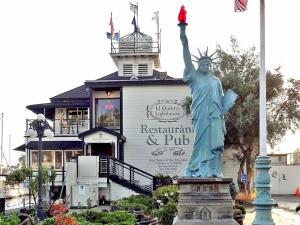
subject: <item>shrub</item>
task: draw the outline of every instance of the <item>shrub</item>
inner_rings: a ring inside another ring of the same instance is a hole
[[[55,225],[55,218],[48,218],[44,220],[43,220],[41,224],[42,225]]]
[[[171,202],[178,203],[179,191],[179,187],[176,185],[166,185],[168,186],[163,186],[157,189],[153,192],[153,196],[158,202],[159,203],[168,204],[166,203]]]
[[[0,224],[3,225],[19,225],[20,221],[21,223],[20,219],[19,219],[17,214],[13,214],[9,216],[5,216],[2,214],[0,214]]]
[[[77,221],[82,222],[86,221],[88,222],[95,223],[99,223],[100,219],[104,216],[105,213],[100,211],[96,209],[90,209],[92,210],[88,210],[78,213],[72,213],[72,217],[73,215],[76,219],[77,217]]]
[[[129,197],[118,200],[113,202],[113,206],[118,210],[126,210],[130,211],[135,210],[137,211],[142,210],[147,213],[150,213],[151,211],[154,207],[154,202],[153,198],[147,196],[139,195],[133,195]]]
[[[134,215],[134,214],[124,211],[115,211],[111,212],[108,212],[104,213],[103,217],[100,218],[99,222],[103,224],[112,225],[135,225],[136,223],[136,219]]]
[[[177,204],[173,202],[168,202],[167,204],[163,205],[157,210],[155,212],[155,216],[157,216],[160,224],[165,225],[172,225],[173,223],[174,218],[177,212]]]

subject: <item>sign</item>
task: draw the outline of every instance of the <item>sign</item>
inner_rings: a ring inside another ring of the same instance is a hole
[[[182,104],[177,100],[157,100],[157,102],[151,105],[147,105],[147,118],[150,119],[158,120],[160,122],[175,122],[179,120],[185,116],[185,110]]]
[[[111,110],[113,108],[113,104],[109,103],[107,104],[105,104],[104,108],[107,110]]]
[[[184,98],[190,94],[190,89],[186,86],[177,86],[161,86],[126,87],[123,94],[123,134],[127,140],[123,147],[130,151],[123,151],[127,162],[138,168],[148,172],[154,175],[159,174],[174,176],[182,176],[192,152],[193,146],[194,133],[190,115],[186,115],[185,109],[183,105]],[[132,101],[133,97],[137,100]]]
[[[85,195],[86,190],[84,189],[86,189],[85,186],[86,185],[79,185],[79,193],[78,191],[79,195]]]
[[[246,182],[247,180],[247,175],[245,174],[241,174],[241,180],[242,182]]]

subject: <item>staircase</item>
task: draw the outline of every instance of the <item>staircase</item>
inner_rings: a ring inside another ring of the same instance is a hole
[[[144,171],[126,163],[114,158],[107,157],[105,161],[103,157],[100,160],[100,167],[102,167],[102,171],[104,172],[104,163],[106,160],[106,170],[107,178],[116,183],[132,190],[138,193],[147,195],[151,195],[152,191],[157,188],[157,178],[150,174]]]

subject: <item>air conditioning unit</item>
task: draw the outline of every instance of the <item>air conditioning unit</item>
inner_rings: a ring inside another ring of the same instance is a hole
[[[96,184],[74,184],[76,185],[72,185],[71,194],[71,207],[75,208],[78,207],[78,208],[83,207],[87,207],[88,205],[88,201],[90,201],[92,206],[97,206],[98,204],[98,185]]]

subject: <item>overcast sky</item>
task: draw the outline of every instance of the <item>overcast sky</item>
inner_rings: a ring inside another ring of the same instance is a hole
[[[26,105],[50,102],[49,98],[83,84],[85,80],[97,79],[117,70],[109,55],[110,41],[106,37],[106,32],[110,31],[109,20],[112,11],[115,30],[121,32],[121,37],[133,31],[132,20],[133,14],[129,9],[129,2],[122,0],[101,1],[97,0],[54,0],[50,1],[40,0],[0,0],[0,113],[4,112],[4,148],[8,157],[8,135],[12,134],[12,149],[24,143],[25,119],[33,116],[25,109]],[[234,0],[184,0],[180,1],[168,0],[139,0],[139,25],[142,32],[154,37],[156,30],[156,23],[151,19],[154,11],[159,11],[162,34],[161,71],[167,71],[170,76],[177,77],[182,77],[183,65],[181,47],[177,17],[182,4],[186,6],[188,27],[187,32],[192,53],[197,53],[197,47],[204,50],[207,45],[212,52],[218,43],[225,49],[229,49],[229,39],[231,35],[235,36],[240,43],[241,47],[245,49],[256,46],[259,51],[259,0],[248,0],[248,11],[241,13],[234,13]],[[299,42],[300,38],[299,29],[300,13],[300,0],[266,0],[266,69],[272,70],[280,65],[286,78],[300,78],[298,54],[300,49]],[[285,138],[285,144],[279,146],[281,151],[292,151],[298,146],[296,140],[300,138],[299,131],[296,136]],[[13,153],[13,162],[17,161],[18,154]]]

